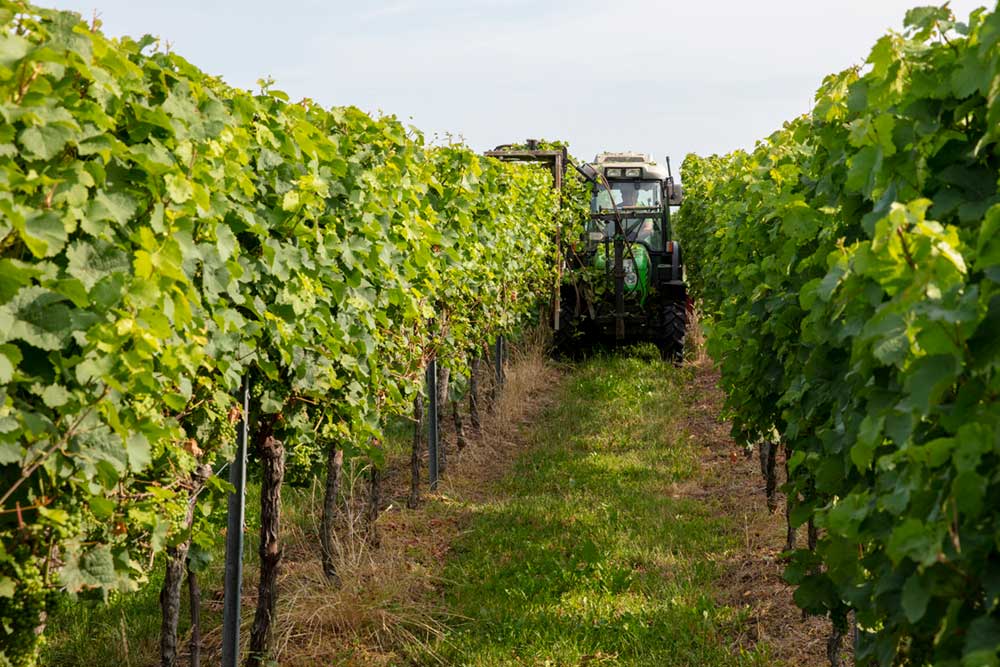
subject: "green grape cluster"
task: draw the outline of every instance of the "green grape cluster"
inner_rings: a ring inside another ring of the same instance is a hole
[[[0,617],[0,642],[4,646],[0,653],[0,667],[28,667],[32,666],[37,642],[37,631],[44,620],[53,592],[47,584],[39,563],[23,552],[28,548],[24,544],[14,548],[12,553],[0,552],[0,594]],[[12,593],[16,581],[17,595]]]

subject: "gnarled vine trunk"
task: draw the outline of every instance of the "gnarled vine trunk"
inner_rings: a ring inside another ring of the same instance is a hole
[[[159,597],[161,610],[160,659],[161,667],[174,667],[177,661],[178,649],[178,630],[181,602],[181,590],[185,574],[189,570],[187,557],[190,546],[190,538],[166,549],[166,570]],[[211,467],[201,465],[192,475],[192,486],[189,492],[184,525],[188,530],[192,528],[197,498],[204,486],[205,480],[212,474]]]
[[[439,475],[444,475],[447,468],[447,438],[443,437],[444,431],[442,427],[445,422],[447,415],[446,407],[448,403],[450,371],[446,366],[439,364],[437,376],[437,400],[438,440],[438,467]]]
[[[781,443],[768,439],[760,442],[762,465],[762,470],[765,481],[765,489],[768,511],[774,513],[777,507],[777,499],[776,495],[777,483],[776,468],[777,454]]]
[[[249,653],[247,661],[248,667],[261,667],[270,649],[271,637],[278,596],[277,583],[282,555],[280,536],[281,489],[284,475],[284,445],[271,434],[259,439],[259,454],[262,467],[260,543],[259,547],[260,567],[260,577],[258,589],[258,599],[251,631]]]
[[[479,353],[473,355],[470,364],[469,401],[470,419],[473,431],[477,434],[481,432],[481,425],[479,407],[479,375],[482,359]]]
[[[197,574],[191,567],[190,559],[187,563],[187,575],[189,598],[189,606],[191,621],[191,635],[189,643],[190,661],[190,667],[200,667],[201,635],[200,613],[201,593]]]
[[[377,520],[380,512],[382,485],[382,471],[376,461],[372,459],[369,472],[369,490],[366,517],[366,538],[371,546],[376,547],[380,546],[380,537],[378,531]],[[374,442],[372,448],[379,449],[380,443]]]
[[[495,412],[500,393],[500,383],[496,373],[497,361],[497,345],[487,346],[485,357],[488,364],[489,376],[491,378],[488,404],[487,406],[488,410],[491,414]]]
[[[835,621],[832,627],[831,633],[827,642],[827,657],[831,667],[842,667],[841,655],[841,651],[844,635],[842,630]]]
[[[794,492],[789,487],[786,494],[786,530],[787,528],[786,538],[785,551],[790,551],[795,548],[796,540],[796,532],[791,519]],[[789,461],[790,457],[790,449],[787,443],[784,444],[785,456],[784,465],[786,484],[790,483]]]
[[[455,401],[451,401],[452,407],[454,425],[456,433],[456,443],[458,451],[462,451],[467,445],[463,420],[461,414],[459,403],[456,399]]]
[[[160,650],[160,667],[172,667],[176,666],[178,647],[178,626],[181,602],[181,586],[184,577],[187,554],[189,546],[187,542],[166,548],[166,571],[159,598],[161,611]]]

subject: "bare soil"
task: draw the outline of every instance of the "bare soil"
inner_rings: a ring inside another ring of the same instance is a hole
[[[686,418],[689,435],[703,444],[705,453],[701,460],[705,483],[700,488],[684,490],[685,494],[711,498],[718,502],[725,513],[736,519],[743,533],[739,548],[723,566],[723,575],[719,583],[720,601],[730,606],[747,608],[753,621],[742,635],[731,638],[735,647],[748,647],[762,641],[770,647],[775,658],[787,665],[809,667],[830,665],[826,651],[831,625],[827,618],[805,617],[792,600],[793,588],[783,581],[784,562],[781,556],[786,537],[785,497],[779,492],[776,512],[768,512],[764,484],[756,454],[748,456],[730,437],[731,423],[720,418],[723,411],[724,394],[719,387],[719,374],[704,355],[693,363],[694,376],[688,388],[689,404]],[[784,460],[782,452],[777,461],[779,484],[782,480]],[[806,539],[804,527],[797,537],[800,542]]]

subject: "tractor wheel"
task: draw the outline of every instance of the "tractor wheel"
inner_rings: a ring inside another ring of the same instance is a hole
[[[587,323],[581,318],[565,318],[562,323],[561,329],[553,334],[553,350],[557,358],[578,360],[586,356],[592,341]]]
[[[561,325],[560,330],[553,332],[553,346],[555,355],[562,358],[573,359],[578,359],[585,355],[589,342],[589,329],[586,319],[577,313],[578,309],[576,289],[569,285],[563,285],[561,292]]]
[[[657,345],[664,360],[670,360],[678,363],[683,360],[684,346],[687,318],[687,310],[683,301],[675,300],[668,300],[661,307],[660,329],[657,338]]]
[[[563,320],[560,330],[552,332],[552,341],[553,351],[557,357],[567,357],[572,347],[572,328],[566,325],[569,324]]]

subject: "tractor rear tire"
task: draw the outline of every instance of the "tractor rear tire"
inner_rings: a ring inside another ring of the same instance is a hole
[[[677,300],[667,300],[661,308],[660,328],[657,338],[657,343],[662,359],[679,363],[683,361],[687,316],[686,302]]]
[[[553,334],[553,352],[557,358],[572,360],[578,360],[585,357],[593,343],[588,324],[583,318],[570,318],[563,319],[561,329]]]

